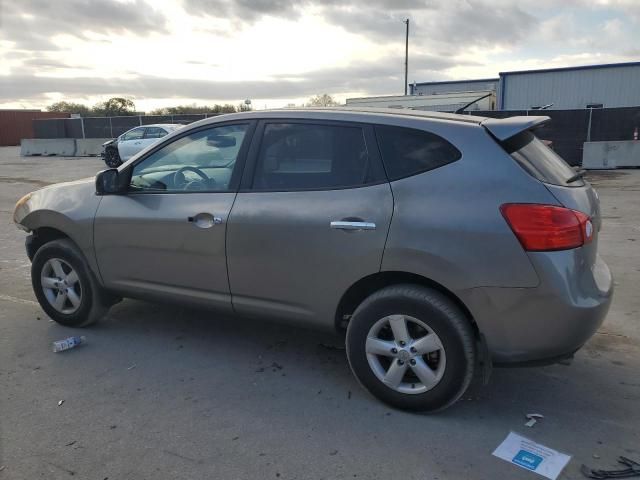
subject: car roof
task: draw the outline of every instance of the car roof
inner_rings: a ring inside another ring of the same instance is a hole
[[[257,119],[266,118],[280,118],[289,116],[302,119],[306,117],[313,118],[320,113],[324,119],[328,119],[335,113],[335,120],[346,120],[352,117],[358,121],[364,119],[375,122],[379,121],[383,123],[385,118],[398,117],[419,118],[479,125],[486,117],[428,111],[405,109],[341,106],[331,107],[289,108],[260,110],[227,114],[207,118],[205,121],[198,122],[202,124],[209,120],[213,123],[217,121],[247,118],[253,117]]]

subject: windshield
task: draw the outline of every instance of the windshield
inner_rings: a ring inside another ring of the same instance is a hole
[[[504,146],[517,163],[531,175],[542,182],[557,185],[575,187],[585,185],[581,178],[577,178],[573,181],[568,181],[576,176],[576,171],[569,166],[558,154],[548,147],[530,131],[526,131],[507,141]]]

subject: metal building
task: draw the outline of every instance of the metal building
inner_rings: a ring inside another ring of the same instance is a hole
[[[447,93],[466,92],[481,92],[496,91],[500,78],[492,78],[490,79],[464,80],[460,81],[447,81],[414,83],[410,85],[410,95],[430,95]]]
[[[479,90],[477,91],[463,91],[451,93],[422,94],[418,95],[396,96],[387,96],[352,98],[346,99],[346,104],[350,106],[371,107],[406,108],[417,110],[452,112],[468,104],[467,111],[482,110],[491,110],[495,109],[496,98],[494,90]]]
[[[500,73],[500,80],[497,93],[499,110],[524,110],[546,106],[550,109],[582,109],[592,107],[624,107],[640,105],[640,62],[608,64],[536,70],[505,72]]]

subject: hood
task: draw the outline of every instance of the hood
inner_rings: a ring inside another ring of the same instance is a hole
[[[115,138],[110,140],[109,140],[103,143],[102,146],[105,147],[109,145],[111,145],[117,143],[117,138]]]

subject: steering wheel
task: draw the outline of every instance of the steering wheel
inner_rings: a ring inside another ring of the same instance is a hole
[[[203,171],[196,167],[192,166],[186,166],[181,168],[174,173],[173,182],[175,186],[183,186],[185,190],[188,190],[191,185],[195,183],[203,183],[208,186],[212,181],[212,179],[206,175]],[[193,172],[198,175],[201,179],[201,181],[188,181],[183,173],[187,171]]]

